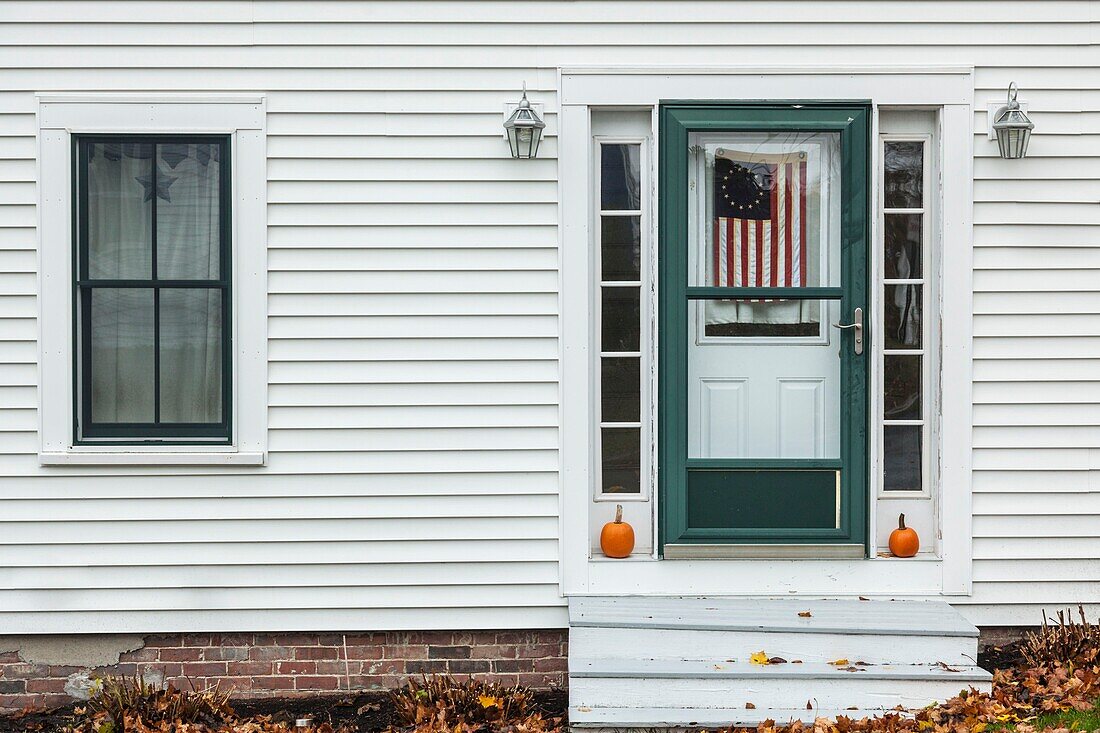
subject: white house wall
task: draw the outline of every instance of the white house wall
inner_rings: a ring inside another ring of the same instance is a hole
[[[567,620],[559,589],[557,69],[583,65],[971,65],[975,67],[974,594],[965,611],[978,624],[1033,623],[1041,606],[1100,601],[1100,144],[1100,58],[1094,2],[911,2],[731,3],[231,2],[3,2],[0,8],[0,629],[7,632],[526,627],[562,626]],[[264,468],[40,467],[36,408],[36,92],[248,91],[266,93],[268,141],[269,456]],[[986,104],[1001,99],[1014,79],[1037,126],[1027,160],[1002,162],[985,136]],[[523,82],[546,110],[547,138],[536,161],[511,161],[500,129],[503,102],[514,101]]]

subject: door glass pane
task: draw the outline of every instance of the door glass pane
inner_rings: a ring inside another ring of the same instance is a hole
[[[922,214],[884,214],[884,273],[886,279],[918,279],[923,277],[922,268]]]
[[[636,287],[603,287],[602,292],[602,325],[601,350],[607,352],[636,352],[640,350],[640,289]]]
[[[641,473],[640,428],[603,428],[601,431],[602,493],[639,493],[641,486]]]
[[[886,425],[883,430],[884,479],[883,490],[888,491],[922,491],[922,425]]]
[[[818,337],[821,333],[821,302],[814,300],[726,300],[700,301],[704,310],[703,334],[708,338],[723,337]]]
[[[165,288],[160,293],[160,406],[162,423],[219,423],[222,418],[222,310],[220,290],[204,288],[173,289]]]
[[[219,145],[206,143],[166,143],[157,145],[157,279],[218,279],[220,266],[220,192]]]
[[[90,380],[91,420],[96,423],[141,423],[154,421],[154,390],[155,372],[154,349],[154,314],[153,291],[149,289],[129,289],[95,288],[90,293]]]
[[[839,303],[835,301],[760,303],[744,301],[695,301],[688,309],[688,455],[692,458],[836,458],[840,456],[841,372],[840,347],[851,348],[850,336],[841,336],[835,328],[818,326],[839,320]],[[727,323],[711,322],[713,313],[728,313]],[[772,308],[791,305],[792,309],[781,314]],[[745,338],[723,338],[727,333],[738,333]]]
[[[640,167],[640,144],[601,144],[601,209],[605,211],[616,210],[639,210],[641,206]]]
[[[884,381],[884,419],[891,420],[921,419],[921,355],[884,355],[883,377]]]
[[[840,212],[841,190],[840,141],[839,133],[693,133],[690,138],[693,154],[689,159],[689,215],[693,234],[689,238],[689,285],[720,287],[795,287],[839,285],[840,277]]]
[[[885,142],[884,147],[884,208],[923,208],[923,160],[924,146],[922,142]]]
[[[606,216],[601,218],[601,279],[605,281],[639,281],[641,276],[641,247],[640,216]]]
[[[885,322],[884,345],[886,349],[921,349],[922,317],[922,285],[887,285],[884,289],[884,308]]]
[[[153,173],[152,144],[115,142],[89,144],[87,148],[87,227],[88,259],[86,276],[95,279],[145,279],[151,276]]]
[[[606,357],[601,360],[601,418],[603,422],[640,422],[640,361],[639,357],[611,358]]]

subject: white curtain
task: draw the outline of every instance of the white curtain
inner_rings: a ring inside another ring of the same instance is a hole
[[[94,278],[149,278],[152,273],[152,206],[156,205],[157,279],[211,280],[219,278],[219,189],[218,146],[209,144],[157,144],[155,161],[151,145],[99,144],[92,146],[88,168],[89,248],[88,272]],[[215,288],[165,288],[160,291],[160,410],[162,423],[221,421],[221,292]],[[154,347],[153,298],[151,289],[95,289],[92,306],[92,417],[95,422],[153,422]]]

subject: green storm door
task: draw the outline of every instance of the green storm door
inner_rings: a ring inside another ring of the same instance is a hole
[[[862,557],[866,553],[869,320],[867,297],[868,194],[868,109],[866,105],[822,103],[713,104],[667,103],[661,108],[659,198],[659,468],[662,550],[665,557]]]

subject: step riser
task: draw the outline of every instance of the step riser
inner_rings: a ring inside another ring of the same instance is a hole
[[[884,710],[820,709],[809,710],[775,709],[687,709],[671,710],[595,708],[571,708],[569,712],[569,726],[594,731],[600,728],[620,731],[624,728],[666,728],[689,727],[724,728],[731,725],[756,726],[763,721],[770,719],[782,725],[797,719],[810,724],[819,717],[835,718],[842,715],[854,720],[882,715]]]
[[[909,708],[918,708],[953,697],[971,684],[988,688],[988,684],[972,683],[957,679],[900,681],[895,679],[886,680],[861,677],[861,673],[837,673],[847,675],[841,679],[775,679],[771,680],[674,678],[595,678],[573,677],[570,681],[570,708],[646,708],[658,700],[661,707],[698,709],[725,708],[752,703],[759,709],[798,709],[810,701],[817,709],[885,709],[900,705]]]
[[[603,657],[645,657],[663,659],[702,659],[747,661],[751,653],[763,650],[771,657],[808,662],[826,662],[843,658],[875,664],[931,664],[943,662],[949,665],[971,665],[977,661],[977,639],[969,637],[953,637],[765,632],[712,631],[673,629],[574,627],[570,631],[570,655],[576,658],[595,659]]]

